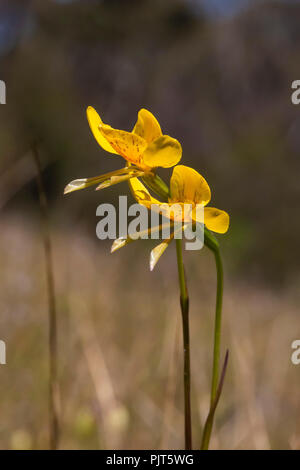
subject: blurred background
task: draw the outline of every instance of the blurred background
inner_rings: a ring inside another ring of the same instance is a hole
[[[0,338],[7,344],[7,365],[0,366],[0,448],[39,449],[48,447],[48,339],[47,288],[35,165],[30,148],[37,141],[49,205],[58,321],[61,449],[113,448],[118,449],[174,449],[183,447],[182,346],[175,245],[169,247],[152,274],[149,270],[149,255],[154,242],[139,241],[111,255],[109,242],[96,239],[96,207],[102,202],[118,203],[118,194],[129,194],[126,183],[97,193],[90,189],[63,197],[64,186],[73,179],[101,174],[122,167],[122,158],[105,153],[93,138],[84,113],[89,104],[96,108],[105,122],[117,128],[132,130],[139,108],[146,107],[157,117],[165,133],[177,138],[183,146],[183,163],[195,167],[208,181],[212,189],[212,205],[228,212],[232,218],[229,233],[219,237],[225,264],[223,352],[229,347],[230,359],[224,391],[217,413],[212,449],[300,449],[300,369],[291,363],[291,342],[300,338],[299,308],[300,256],[299,238],[300,108],[291,104],[292,82],[300,78],[300,1],[194,0],[40,0],[32,1],[0,0],[0,79],[7,83],[7,105],[0,105],[0,262]],[[216,277],[213,256],[206,250],[184,253],[190,296],[194,448],[198,448],[209,404]]]

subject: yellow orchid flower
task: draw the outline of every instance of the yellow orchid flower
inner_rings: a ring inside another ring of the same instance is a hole
[[[154,175],[157,167],[169,168],[175,165],[181,160],[182,150],[180,143],[167,135],[163,135],[159,124],[155,117],[146,109],[141,109],[138,114],[138,118],[132,132],[115,129],[108,125],[103,123],[99,115],[93,107],[87,107],[87,118],[92,132],[95,138],[101,147],[108,152],[122,156],[127,162],[126,167],[103,175],[90,178],[77,179],[68,184],[64,190],[64,194],[88,187],[92,185],[99,184],[96,189],[101,189],[135,177],[140,177]]]
[[[210,202],[211,196],[211,192],[208,184],[202,175],[192,168],[182,165],[177,165],[174,169],[171,177],[170,186],[170,195],[168,203],[162,203],[152,197],[144,185],[136,178],[133,179],[129,182],[132,193],[138,203],[144,205],[149,209],[153,206],[159,205],[160,210],[164,216],[169,217],[171,220],[178,221],[178,216],[187,223],[190,215],[190,222],[194,221],[204,223],[209,230],[222,234],[226,233],[229,227],[229,215],[224,211],[210,207],[204,207],[204,220],[197,220],[197,213],[196,208],[197,204],[205,206]],[[178,212],[169,210],[174,205],[184,206],[184,204],[190,204],[192,209],[190,214],[184,214],[184,210],[179,210]]]
[[[129,183],[132,193],[137,202],[151,210],[157,211],[161,212],[163,216],[170,219],[173,223],[181,221],[185,224],[179,229],[183,231],[187,224],[195,222],[204,223],[209,230],[219,233],[226,233],[229,227],[229,215],[224,211],[210,207],[204,207],[204,221],[202,213],[197,212],[197,205],[205,206],[210,202],[211,196],[211,192],[209,186],[204,177],[192,168],[183,165],[179,165],[174,168],[170,183],[170,194],[168,203],[162,203],[153,197],[138,178],[132,178]],[[169,238],[152,250],[150,258],[150,269],[153,269],[158,260],[174,238],[175,234],[174,231]],[[133,240],[129,237],[126,239],[116,239],[112,246],[112,252],[131,242]],[[191,211],[187,214],[185,210],[187,203]],[[150,228],[149,234],[152,232]]]

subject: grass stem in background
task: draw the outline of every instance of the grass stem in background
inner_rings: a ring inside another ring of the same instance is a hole
[[[184,404],[185,426],[185,450],[192,450],[192,436],[191,413],[191,402],[190,391],[191,385],[190,362],[190,350],[189,327],[189,299],[185,276],[182,253],[182,239],[176,239],[176,246],[178,270],[180,291],[180,300],[182,316],[183,337],[184,359]]]
[[[38,149],[34,144],[32,151],[37,171],[37,182],[43,229],[43,240],[45,256],[48,302],[49,326],[49,404],[50,426],[50,450],[57,450],[59,443],[59,390],[57,376],[57,329],[56,306],[53,267],[52,252],[52,248],[50,236],[48,206],[47,198],[42,176],[41,166]]]

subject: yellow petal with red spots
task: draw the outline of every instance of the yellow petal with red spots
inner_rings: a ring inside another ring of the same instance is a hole
[[[142,168],[144,167],[143,160],[142,156],[147,146],[146,141],[141,137],[132,133],[121,130],[114,129],[109,126],[101,124],[100,127],[100,131],[109,143],[114,150],[126,160]]]
[[[175,202],[179,202],[192,203],[206,205],[210,201],[211,197],[211,192],[208,184],[202,175],[192,168],[183,165],[179,165],[174,168],[170,184],[170,195],[171,193],[170,201]]]

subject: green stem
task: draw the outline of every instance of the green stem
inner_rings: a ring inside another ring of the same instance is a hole
[[[204,428],[201,449],[204,450],[208,449],[213,426],[214,415],[218,400],[219,369],[220,369],[220,353],[221,333],[222,311],[223,285],[223,267],[219,248],[215,246],[206,245],[213,251],[215,258],[217,274],[217,292],[216,301],[215,322],[214,339],[213,364],[211,390],[210,411]]]
[[[218,385],[220,361],[220,354],[221,332],[222,310],[223,288],[223,269],[222,262],[220,254],[220,249],[214,251],[215,259],[217,274],[217,292],[216,301],[215,324],[214,343],[213,366],[213,370],[211,390],[211,404],[214,402]]]
[[[191,416],[191,411],[190,384],[191,380],[190,367],[190,351],[189,328],[189,299],[185,276],[182,252],[182,239],[176,239],[176,246],[178,270],[180,291],[180,301],[182,316],[183,336],[184,358],[184,399],[185,421],[185,450],[192,450],[192,439]]]
[[[149,174],[145,174],[142,178],[142,179],[147,186],[154,192],[159,196],[165,200],[168,201],[169,193],[169,189],[165,182],[157,175]]]
[[[213,426],[214,415],[220,397],[225,376],[228,358],[228,353],[226,356],[220,382],[219,380],[220,358],[221,329],[222,311],[223,285],[223,268],[220,254],[219,243],[211,232],[205,226],[204,231],[204,244],[214,253],[217,273],[217,289],[215,319],[213,365],[211,391],[210,410],[204,428],[201,449],[208,449]],[[180,290],[180,296],[183,324],[184,354],[184,382],[185,404],[185,435],[186,449],[191,449],[192,445],[191,428],[190,389],[190,362],[189,339],[189,321],[188,317],[189,303],[188,294],[185,280],[183,260],[182,259],[182,240],[176,240],[176,244],[178,267]],[[151,182],[151,189],[161,196],[167,201],[170,195],[169,189],[163,181],[156,176]],[[146,184],[150,182],[145,180]]]

